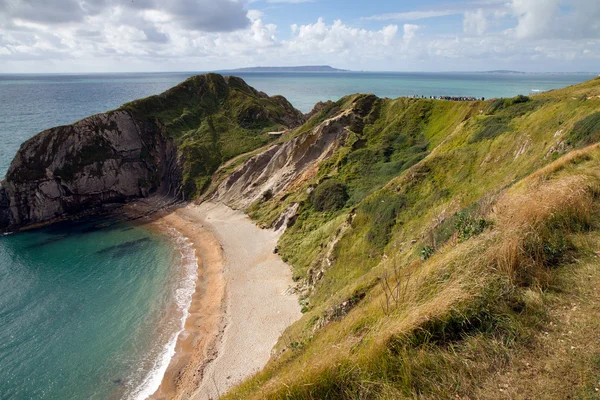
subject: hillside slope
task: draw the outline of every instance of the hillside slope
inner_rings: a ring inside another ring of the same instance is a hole
[[[514,398],[551,398],[560,388],[561,397],[596,398],[598,385],[600,345],[586,343],[583,332],[593,332],[597,322],[580,316],[582,326],[571,329],[573,348],[548,347],[550,354],[542,355],[542,342],[553,326],[562,325],[560,305],[582,293],[591,293],[600,276],[593,261],[598,247],[599,150],[600,130],[600,78],[580,85],[535,96],[477,102],[455,102],[419,99],[380,99],[370,95],[349,96],[329,105],[269,148],[217,173],[208,192],[213,199],[246,210],[261,226],[286,227],[277,250],[292,266],[303,299],[304,317],[285,331],[266,369],[228,394],[227,398],[496,398],[510,392]],[[558,371],[569,371],[570,385],[563,386],[558,372],[534,369],[565,363]],[[577,299],[582,309],[598,310],[597,296]],[[546,379],[545,385],[532,385],[538,374]],[[528,372],[521,369],[525,358],[531,367]],[[589,280],[576,277],[589,272]]]
[[[116,110],[86,118],[71,125],[53,128],[40,133],[23,144],[12,163],[6,177],[0,188],[0,230],[14,230],[33,224],[71,216],[78,213],[93,211],[106,204],[123,202],[157,193],[175,199],[195,197],[205,189],[213,173],[224,161],[262,146],[273,139],[267,132],[295,127],[303,121],[303,115],[281,96],[270,97],[250,87],[239,78],[209,74],[192,77],[162,94],[128,103]]]

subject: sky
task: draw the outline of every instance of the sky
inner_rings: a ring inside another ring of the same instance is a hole
[[[506,69],[533,72],[600,72],[600,0],[219,0],[0,0],[0,73],[179,71],[202,71],[257,66],[327,65],[344,69],[374,71],[478,71]]]

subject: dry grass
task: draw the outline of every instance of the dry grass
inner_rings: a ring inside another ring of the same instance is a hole
[[[594,219],[597,206],[595,202],[598,195],[598,178],[588,170],[579,174],[557,177],[558,173],[569,166],[581,164],[592,160],[592,153],[597,153],[597,145],[561,159],[527,178],[522,183],[506,193],[500,198],[495,208],[495,216],[498,234],[501,239],[488,252],[489,258],[499,271],[512,277],[517,284],[544,287],[549,285],[552,274],[549,268],[563,261],[572,246],[568,239],[569,234],[590,230],[594,225]]]

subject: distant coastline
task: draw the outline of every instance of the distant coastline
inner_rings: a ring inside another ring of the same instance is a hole
[[[278,72],[350,72],[349,70],[339,69],[326,65],[320,65],[316,66],[279,66],[262,66],[241,68],[235,69],[221,70],[216,72],[224,72],[228,73],[235,72],[271,72],[269,73]]]

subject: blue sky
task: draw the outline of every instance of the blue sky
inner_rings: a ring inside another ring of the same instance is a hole
[[[0,72],[76,72],[209,70],[264,65],[291,65],[324,64],[352,70],[421,71],[462,71],[508,69],[537,72],[550,71],[598,71],[600,67],[600,0],[421,0],[394,1],[372,0],[143,0],[0,0]]]

